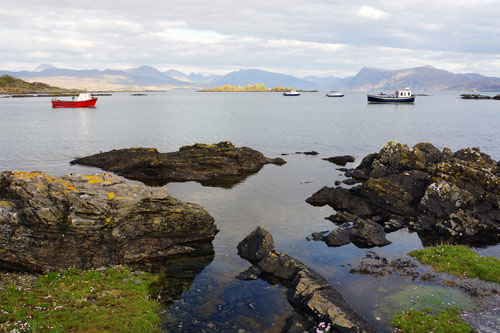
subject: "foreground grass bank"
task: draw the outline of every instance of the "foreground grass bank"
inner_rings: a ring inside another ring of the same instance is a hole
[[[412,251],[408,254],[424,264],[431,265],[433,269],[439,272],[444,272],[452,274],[461,278],[478,278],[486,281],[500,283],[500,260],[493,257],[483,257],[468,247],[459,245],[443,245],[435,247],[430,247],[425,249]]]
[[[160,305],[156,300],[155,286],[159,284],[161,276],[143,272],[136,272],[126,267],[119,266],[101,271],[84,271],[73,269],[60,273],[56,272],[20,280],[19,275],[11,274],[2,274],[0,288],[0,331],[15,332],[153,332],[159,331],[160,318],[159,320]]]

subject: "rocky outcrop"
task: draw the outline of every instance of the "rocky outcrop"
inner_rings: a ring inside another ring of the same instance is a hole
[[[272,237],[264,228],[258,227],[243,240],[238,246],[238,254],[248,260],[261,271],[272,275],[285,281],[285,285],[289,288],[287,297],[292,306],[317,326],[320,322],[331,323],[334,332],[377,332],[378,330],[353,311],[340,294],[327,280],[292,257],[275,251],[274,244]],[[288,325],[288,331],[295,331],[298,320],[294,319],[292,325]],[[253,268],[253,272],[259,271]],[[305,327],[302,322],[301,327]]]
[[[345,166],[347,163],[356,161],[355,160],[355,158],[353,156],[349,155],[344,155],[340,156],[336,156],[327,158],[323,158],[323,160],[325,160],[340,166]]]
[[[327,235],[319,239],[326,242],[328,246],[341,246],[349,244],[351,242],[361,248],[369,248],[377,246],[383,246],[392,243],[386,239],[383,227],[373,221],[358,218],[354,223],[346,223],[340,226]]]
[[[125,184],[118,176],[107,174],[88,175],[72,174],[60,178],[39,172],[14,172],[6,171],[0,173],[0,268],[38,272],[71,267],[86,268],[117,264],[144,263],[187,254],[204,253],[214,251],[211,242],[217,231],[213,218],[200,206],[179,201],[168,194],[164,188],[151,188],[146,186]]]
[[[287,162],[280,158],[271,159],[266,157],[261,153],[247,147],[236,148],[230,141],[210,145],[198,143],[190,146],[181,147],[178,152],[160,153],[154,148],[132,148],[115,150],[73,160],[69,163],[92,166],[116,173],[129,179],[137,180],[149,185],[163,185],[169,182],[197,181],[206,186],[230,187],[242,181],[248,176],[257,172],[266,164],[282,165]]]
[[[346,176],[359,184],[349,189],[324,187],[305,201],[316,206],[330,205],[337,213],[328,218],[338,224],[362,219],[373,221],[384,227],[385,231],[391,231],[404,227],[409,227],[421,233],[436,233],[464,242],[476,241],[481,242],[497,242],[500,238],[500,165],[477,148],[466,148],[453,153],[448,147],[441,151],[429,143],[420,143],[411,148],[404,144],[389,141],[379,152],[366,156],[357,168],[346,171]]]
[[[463,99],[489,99],[500,100],[500,95],[492,96],[476,94],[462,94],[461,97]]]

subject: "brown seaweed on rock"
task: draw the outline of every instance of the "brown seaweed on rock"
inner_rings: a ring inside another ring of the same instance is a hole
[[[324,187],[305,201],[315,206],[330,205],[337,213],[329,218],[339,224],[354,221],[359,218],[375,221],[389,232],[406,226],[422,234],[440,235],[456,242],[467,243],[497,243],[500,239],[500,168],[499,164],[477,148],[465,148],[454,153],[446,147],[441,151],[429,143],[420,143],[411,148],[407,145],[395,142],[387,142],[379,152],[367,155],[356,169],[346,170],[346,176],[350,177],[360,184],[349,189],[338,187]]]

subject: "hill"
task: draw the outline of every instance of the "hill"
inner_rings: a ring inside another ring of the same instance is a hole
[[[54,87],[44,83],[36,82],[30,83],[25,81],[21,79],[15,78],[9,75],[0,76],[0,93],[5,94],[31,93],[50,92],[61,91],[66,90],[60,88]]]
[[[33,71],[12,72],[8,71],[0,71],[0,75],[5,74],[17,77],[30,82],[40,82],[70,89],[107,90],[160,90],[187,89],[196,90],[218,86],[222,87],[226,85],[246,87],[248,85],[263,84],[268,87],[282,86],[305,90],[336,90],[389,91],[406,87],[411,87],[414,92],[435,91],[450,91],[471,92],[475,91],[496,92],[500,91],[500,78],[484,76],[476,73],[457,74],[430,66],[415,67],[398,70],[391,70],[367,67],[362,68],[355,76],[345,78],[308,76],[300,78],[290,75],[254,69],[245,69],[234,71],[224,75],[205,75],[194,73],[186,74],[174,69],[162,72],[151,66],[144,66],[123,70],[77,70],[57,68],[49,64],[42,64]]]
[[[473,73],[465,74],[456,74],[429,66],[411,68],[398,70],[389,70],[365,67],[361,69],[359,73],[353,77],[344,79],[338,82],[341,89],[356,90],[393,90],[411,86],[412,91],[499,91],[500,85],[500,78],[488,77]]]

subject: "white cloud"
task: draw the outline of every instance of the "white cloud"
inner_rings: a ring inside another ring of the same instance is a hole
[[[389,15],[385,12],[381,10],[374,8],[370,6],[363,6],[357,11],[358,15],[365,18],[377,20],[389,17]]]

